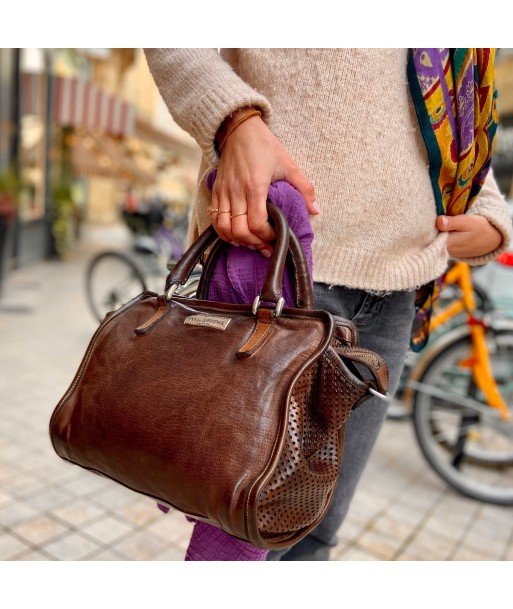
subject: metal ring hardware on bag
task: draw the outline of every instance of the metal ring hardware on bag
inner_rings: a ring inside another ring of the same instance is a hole
[[[170,287],[165,294],[166,301],[170,302],[175,292],[179,290],[181,284],[173,283]],[[274,316],[278,317],[281,315],[285,302],[283,297],[279,297],[276,302],[276,306],[274,312]],[[253,314],[257,315],[260,306],[261,300],[261,296],[260,294],[256,296],[253,302],[252,309]]]
[[[166,292],[165,297],[167,302],[171,301],[172,298],[174,293],[179,289],[180,285],[174,282]]]
[[[268,200],[267,205],[268,216],[275,229],[276,239],[267,274],[258,298],[253,302],[253,310],[256,316],[262,301],[275,302],[274,317],[280,316],[284,306],[284,298],[275,296],[281,293],[283,282],[283,272],[287,256],[289,252],[290,232],[286,218],[281,211]],[[192,271],[199,259],[210,246],[220,242],[219,238],[214,228],[210,226],[185,253],[171,271],[166,281],[165,296],[167,303],[171,300],[176,291],[186,283]],[[296,302],[307,308],[313,308],[313,297],[307,264],[304,254],[297,244],[297,236],[292,239],[291,255],[296,291]],[[204,273],[204,282],[200,281],[198,288],[200,299],[205,299],[205,292],[211,273]],[[212,252],[221,250],[215,245]]]
[[[276,302],[275,310],[274,311],[274,315],[276,318],[280,316],[282,312],[285,302],[283,297],[279,297]],[[262,299],[260,294],[256,296],[253,302],[252,309],[253,315],[257,315],[260,305]]]
[[[392,402],[392,397],[386,394],[383,394],[369,387],[368,390],[370,393],[382,400],[389,403]]]

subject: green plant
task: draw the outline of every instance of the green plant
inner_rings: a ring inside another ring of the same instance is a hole
[[[76,219],[77,207],[73,187],[73,174],[69,147],[66,142],[73,132],[72,128],[63,128],[57,139],[57,145],[59,152],[58,160],[55,164],[53,170],[51,214],[51,226],[55,250],[59,257],[64,258],[75,243],[76,233]]]
[[[14,219],[16,215],[19,189],[19,183],[14,169],[11,169],[6,172],[0,174],[0,218],[8,222]]]
[[[55,249],[59,257],[64,258],[75,242],[75,227],[76,207],[71,184],[64,182],[55,185],[52,191],[52,206],[51,210],[52,230],[54,239]]]

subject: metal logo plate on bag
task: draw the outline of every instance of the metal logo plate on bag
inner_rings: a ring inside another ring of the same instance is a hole
[[[231,318],[206,314],[196,314],[188,317],[184,320],[184,324],[197,326],[208,327],[224,331],[230,322]]]

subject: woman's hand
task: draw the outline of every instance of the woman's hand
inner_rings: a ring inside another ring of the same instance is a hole
[[[448,232],[447,249],[450,257],[457,259],[483,256],[492,252],[498,248],[501,244],[503,239],[501,232],[494,227],[484,216],[468,214],[454,216],[438,216],[436,222],[438,230],[442,232]]]
[[[266,202],[270,183],[279,180],[285,180],[297,189],[305,199],[307,208],[310,214],[319,214],[320,210],[316,202],[313,186],[304,176],[280,143],[259,116],[254,116],[241,123],[231,134],[224,145],[212,194],[212,208],[218,210],[211,213],[211,221],[220,237],[233,244],[246,246],[252,249],[260,250],[263,255],[269,257],[272,251],[271,242],[274,238],[274,232],[267,219]],[[234,115],[231,120],[237,120],[238,116]]]

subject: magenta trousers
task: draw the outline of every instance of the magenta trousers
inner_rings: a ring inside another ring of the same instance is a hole
[[[255,547],[248,543],[237,539],[231,536],[220,528],[202,522],[196,521],[186,554],[185,561],[265,561],[269,551]]]
[[[269,551],[255,547],[248,543],[237,539],[227,533],[220,528],[186,517],[189,522],[194,522],[194,528],[185,557],[185,561],[265,561]],[[159,509],[165,513],[169,513],[169,508],[161,504],[157,504]]]

